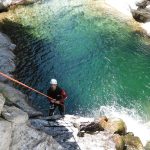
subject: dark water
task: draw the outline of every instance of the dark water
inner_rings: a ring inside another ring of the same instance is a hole
[[[96,10],[94,11],[89,9],[83,5],[74,3],[72,4],[67,1],[61,1],[63,2],[58,4],[57,0],[38,5],[30,6],[16,10],[14,13],[17,16],[15,21],[8,29],[15,28],[11,35],[18,46],[15,52],[17,56],[16,62],[17,66],[15,74],[16,78],[25,83],[43,92],[46,92],[49,86],[49,82],[51,78],[56,78],[61,86],[68,92],[69,98],[66,102],[67,109],[67,113],[92,114],[93,110],[98,110],[100,106],[113,105],[122,106],[129,109],[133,108],[141,114],[143,113],[148,117],[150,113],[150,44],[146,43],[145,39],[137,33],[127,24],[107,14],[107,12],[102,12],[98,15]],[[29,95],[34,106],[42,110],[49,108],[45,98],[24,89],[21,89]]]

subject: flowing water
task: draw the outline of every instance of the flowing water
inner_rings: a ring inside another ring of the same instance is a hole
[[[133,126],[143,127],[143,131],[139,135],[145,138],[147,133],[150,131],[147,125],[143,125],[150,117],[150,40],[148,44],[145,38],[136,32],[126,23],[115,17],[114,17],[104,10],[97,9],[90,3],[72,0],[71,1],[63,0],[59,1],[54,0],[50,1],[46,1],[40,4],[36,4],[32,6],[21,7],[13,11],[15,15],[15,23],[5,19],[5,23],[9,25],[7,29],[11,31],[11,37],[18,46],[15,52],[17,68],[14,74],[17,79],[43,92],[46,92],[49,86],[49,82],[51,78],[56,78],[61,86],[68,92],[69,97],[67,101],[66,100],[67,113],[73,114],[88,115],[88,116],[98,112],[105,115],[122,117],[125,121],[130,122],[129,128],[136,132],[138,134],[139,132]],[[34,106],[41,110],[48,109],[48,103],[46,99],[32,92],[24,90],[29,96]]]

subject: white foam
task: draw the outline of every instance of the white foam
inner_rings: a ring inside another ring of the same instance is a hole
[[[136,4],[137,0],[114,0],[116,1],[112,0],[105,0],[105,2],[111,6],[119,11],[125,15],[132,17],[130,10],[130,6],[132,9],[136,9],[137,8]]]
[[[150,141],[150,124],[143,119],[138,113],[135,109],[131,109],[125,108],[121,106],[101,106],[99,111],[100,115],[106,115],[108,117],[114,117],[123,119],[127,126],[128,133],[129,132],[133,132],[135,136],[138,136],[141,140],[144,145],[146,145],[147,141]]]

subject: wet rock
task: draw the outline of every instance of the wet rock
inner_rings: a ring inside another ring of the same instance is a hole
[[[125,143],[123,137],[117,134],[116,133],[113,137],[113,139],[115,144],[116,150],[124,150],[125,148]]]
[[[144,150],[144,148],[140,139],[141,138],[128,134],[124,136],[124,140],[126,147],[127,150]]]
[[[115,118],[109,118],[109,119],[105,117],[102,117],[99,122],[101,127],[103,127],[106,131],[110,131],[109,132],[118,134],[123,135],[125,134],[127,129],[126,126],[126,125],[122,119],[117,118],[113,119]]]
[[[145,148],[145,150],[150,150],[150,142],[147,142]]]
[[[0,115],[3,108],[5,101],[5,99],[1,93],[0,94]]]
[[[28,114],[25,112],[21,110],[14,106],[10,107],[6,106],[4,106],[4,108],[2,112],[2,116],[7,120],[13,123],[20,124],[27,122],[28,118]]]
[[[1,117],[0,120],[0,150],[9,150],[10,142],[11,144],[11,136],[12,132],[11,123],[7,121],[2,119]]]

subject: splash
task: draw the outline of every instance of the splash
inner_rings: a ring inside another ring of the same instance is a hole
[[[121,106],[114,106],[116,105],[111,106],[107,105],[108,106],[101,106],[99,110],[100,115],[103,116],[101,115],[106,115],[106,116],[114,118],[114,117],[123,119],[125,122],[127,126],[127,131],[129,132],[133,132],[135,136],[138,136],[141,140],[144,145],[146,145],[147,141],[149,141],[150,139],[150,122],[147,122],[145,118],[144,120],[144,117],[141,117],[137,111],[138,110],[133,109],[129,109]]]

